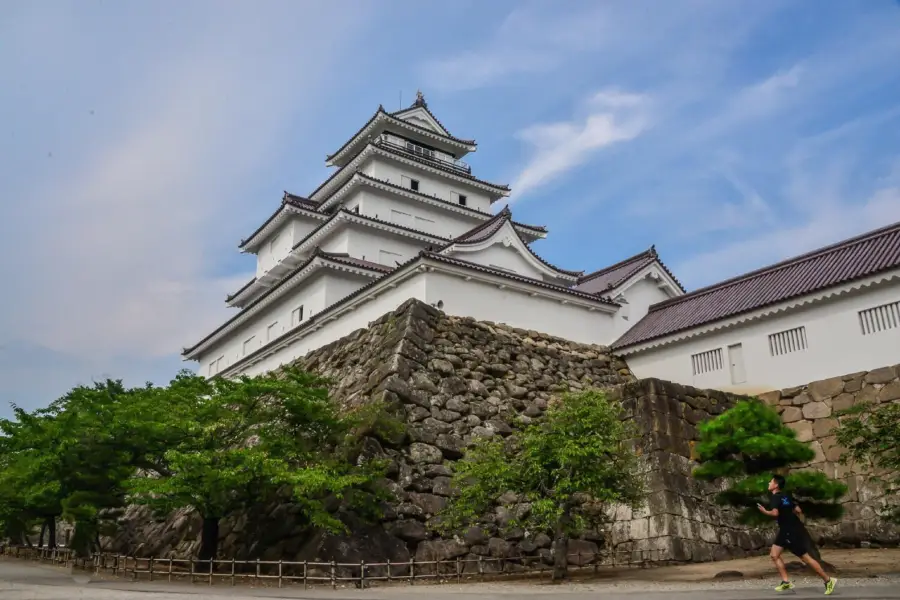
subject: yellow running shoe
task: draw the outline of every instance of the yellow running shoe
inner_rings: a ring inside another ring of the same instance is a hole
[[[838,579],[831,577],[828,582],[825,583],[825,595],[831,595],[834,591],[837,580]]]
[[[775,588],[775,591],[780,592],[790,590],[794,588],[794,584],[790,582],[784,581]],[[830,593],[829,591],[825,593]]]

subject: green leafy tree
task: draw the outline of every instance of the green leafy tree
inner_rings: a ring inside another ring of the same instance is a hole
[[[606,522],[606,509],[615,504],[640,505],[644,496],[643,480],[639,474],[638,459],[630,443],[637,436],[632,422],[621,420],[622,406],[610,400],[601,392],[592,390],[576,394],[569,394],[552,404],[541,421],[515,432],[505,440],[494,438],[480,440],[457,465],[453,485],[459,492],[441,516],[439,528],[445,531],[456,531],[477,521],[491,509],[500,495],[511,491],[530,504],[530,511],[511,521],[508,526],[551,533],[554,538],[555,557],[554,580],[566,577],[568,538]]]
[[[745,524],[758,525],[772,521],[763,515],[756,508],[757,503],[768,504],[767,486],[774,473],[785,474],[792,467],[807,463],[815,457],[815,453],[808,443],[797,441],[795,431],[784,425],[779,414],[757,399],[740,402],[720,415],[699,426],[700,439],[695,449],[699,466],[692,472],[695,478],[706,481],[725,481],[728,487],[716,496],[716,503],[739,509],[739,521]],[[805,470],[792,472],[787,479],[787,492],[794,496],[806,516],[813,519],[838,520],[842,514],[843,508],[837,501],[848,491],[845,485],[828,477],[823,472]]]
[[[192,507],[203,519],[199,559],[205,561],[217,556],[220,519],[234,511],[290,496],[310,525],[333,531],[345,529],[343,524],[330,508],[332,498],[357,506],[372,506],[381,497],[373,483],[381,474],[380,465],[372,461],[355,462],[349,438],[355,421],[338,414],[322,379],[293,367],[278,372],[252,377],[205,379],[184,371],[166,388],[147,388],[118,420],[133,428],[133,435],[144,435],[148,441],[135,462],[143,468],[127,481],[130,500],[166,513],[181,507]],[[159,417],[142,424],[139,416],[152,413]]]
[[[900,403],[885,403],[878,405],[863,402],[839,414],[840,424],[836,431],[837,442],[848,451],[842,456],[842,462],[858,461],[868,464],[875,471],[869,477],[884,488],[886,499],[894,501],[886,505],[885,517],[896,523],[900,523],[900,505],[897,501],[900,496]]]
[[[0,512],[6,526],[12,530],[30,527],[29,523],[36,519],[42,522],[42,541],[44,530],[49,534],[48,545],[54,548],[57,521],[61,518],[76,523],[76,542],[88,531],[96,530],[102,514],[123,506],[124,496],[123,482],[134,469],[127,463],[129,439],[118,438],[119,446],[111,443],[114,438],[108,433],[112,423],[103,422],[100,417],[129,396],[130,392],[118,381],[107,380],[90,386],[77,386],[48,407],[30,413],[14,406],[15,420],[0,420],[0,459],[2,463],[0,474],[5,494],[0,495]],[[97,538],[90,535],[90,542],[80,549],[88,552]]]

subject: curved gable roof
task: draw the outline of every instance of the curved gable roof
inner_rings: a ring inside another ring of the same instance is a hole
[[[547,268],[561,276],[569,279],[582,275],[584,271],[573,271],[560,268],[546,261],[533,251],[513,225],[512,214],[507,204],[495,217],[451,240],[443,246],[434,251],[443,255],[445,251],[455,246],[476,245],[489,239],[495,235],[508,223],[515,236],[531,256]]]
[[[648,250],[607,267],[582,276],[576,285],[577,289],[594,293],[604,293],[614,289],[625,282],[642,269],[655,262],[668,274],[682,292],[687,292],[680,282],[659,258],[655,246],[651,246]]]

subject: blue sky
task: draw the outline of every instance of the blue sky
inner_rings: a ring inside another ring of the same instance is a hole
[[[422,88],[431,108],[456,136],[477,138],[479,149],[469,160],[480,177],[514,186],[510,202],[517,220],[549,226],[550,235],[534,247],[550,261],[570,269],[596,269],[654,245],[689,289],[900,219],[900,3],[894,0],[851,2],[705,0],[601,2],[418,1],[340,2],[202,0],[10,2],[0,4],[0,241],[3,293],[0,297],[0,415],[11,401],[29,407],[47,403],[73,385],[106,376],[165,382],[183,365],[178,352],[227,316],[223,297],[251,276],[254,259],[238,254],[236,244],[276,208],[284,189],[306,195],[327,175],[323,157],[343,143],[381,104],[396,109]]]

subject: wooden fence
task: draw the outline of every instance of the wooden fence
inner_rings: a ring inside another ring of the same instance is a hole
[[[71,550],[16,546],[2,547],[2,555],[90,572],[147,581],[186,581],[211,585],[215,582],[264,586],[276,584],[280,587],[302,584],[304,588],[324,585],[334,588],[345,584],[360,588],[370,587],[374,584],[406,583],[412,585],[418,582],[442,583],[478,581],[503,577],[549,576],[553,569],[539,556],[502,558],[482,556],[472,559],[460,557],[448,560],[416,561],[369,563],[362,561],[358,563],[279,561],[220,559],[208,560],[165,558],[146,558],[106,553],[99,553],[89,557],[77,557]],[[631,567],[643,568],[659,562],[660,550],[648,550],[639,552],[601,553],[577,553],[569,555],[569,573],[595,573],[612,568]]]

